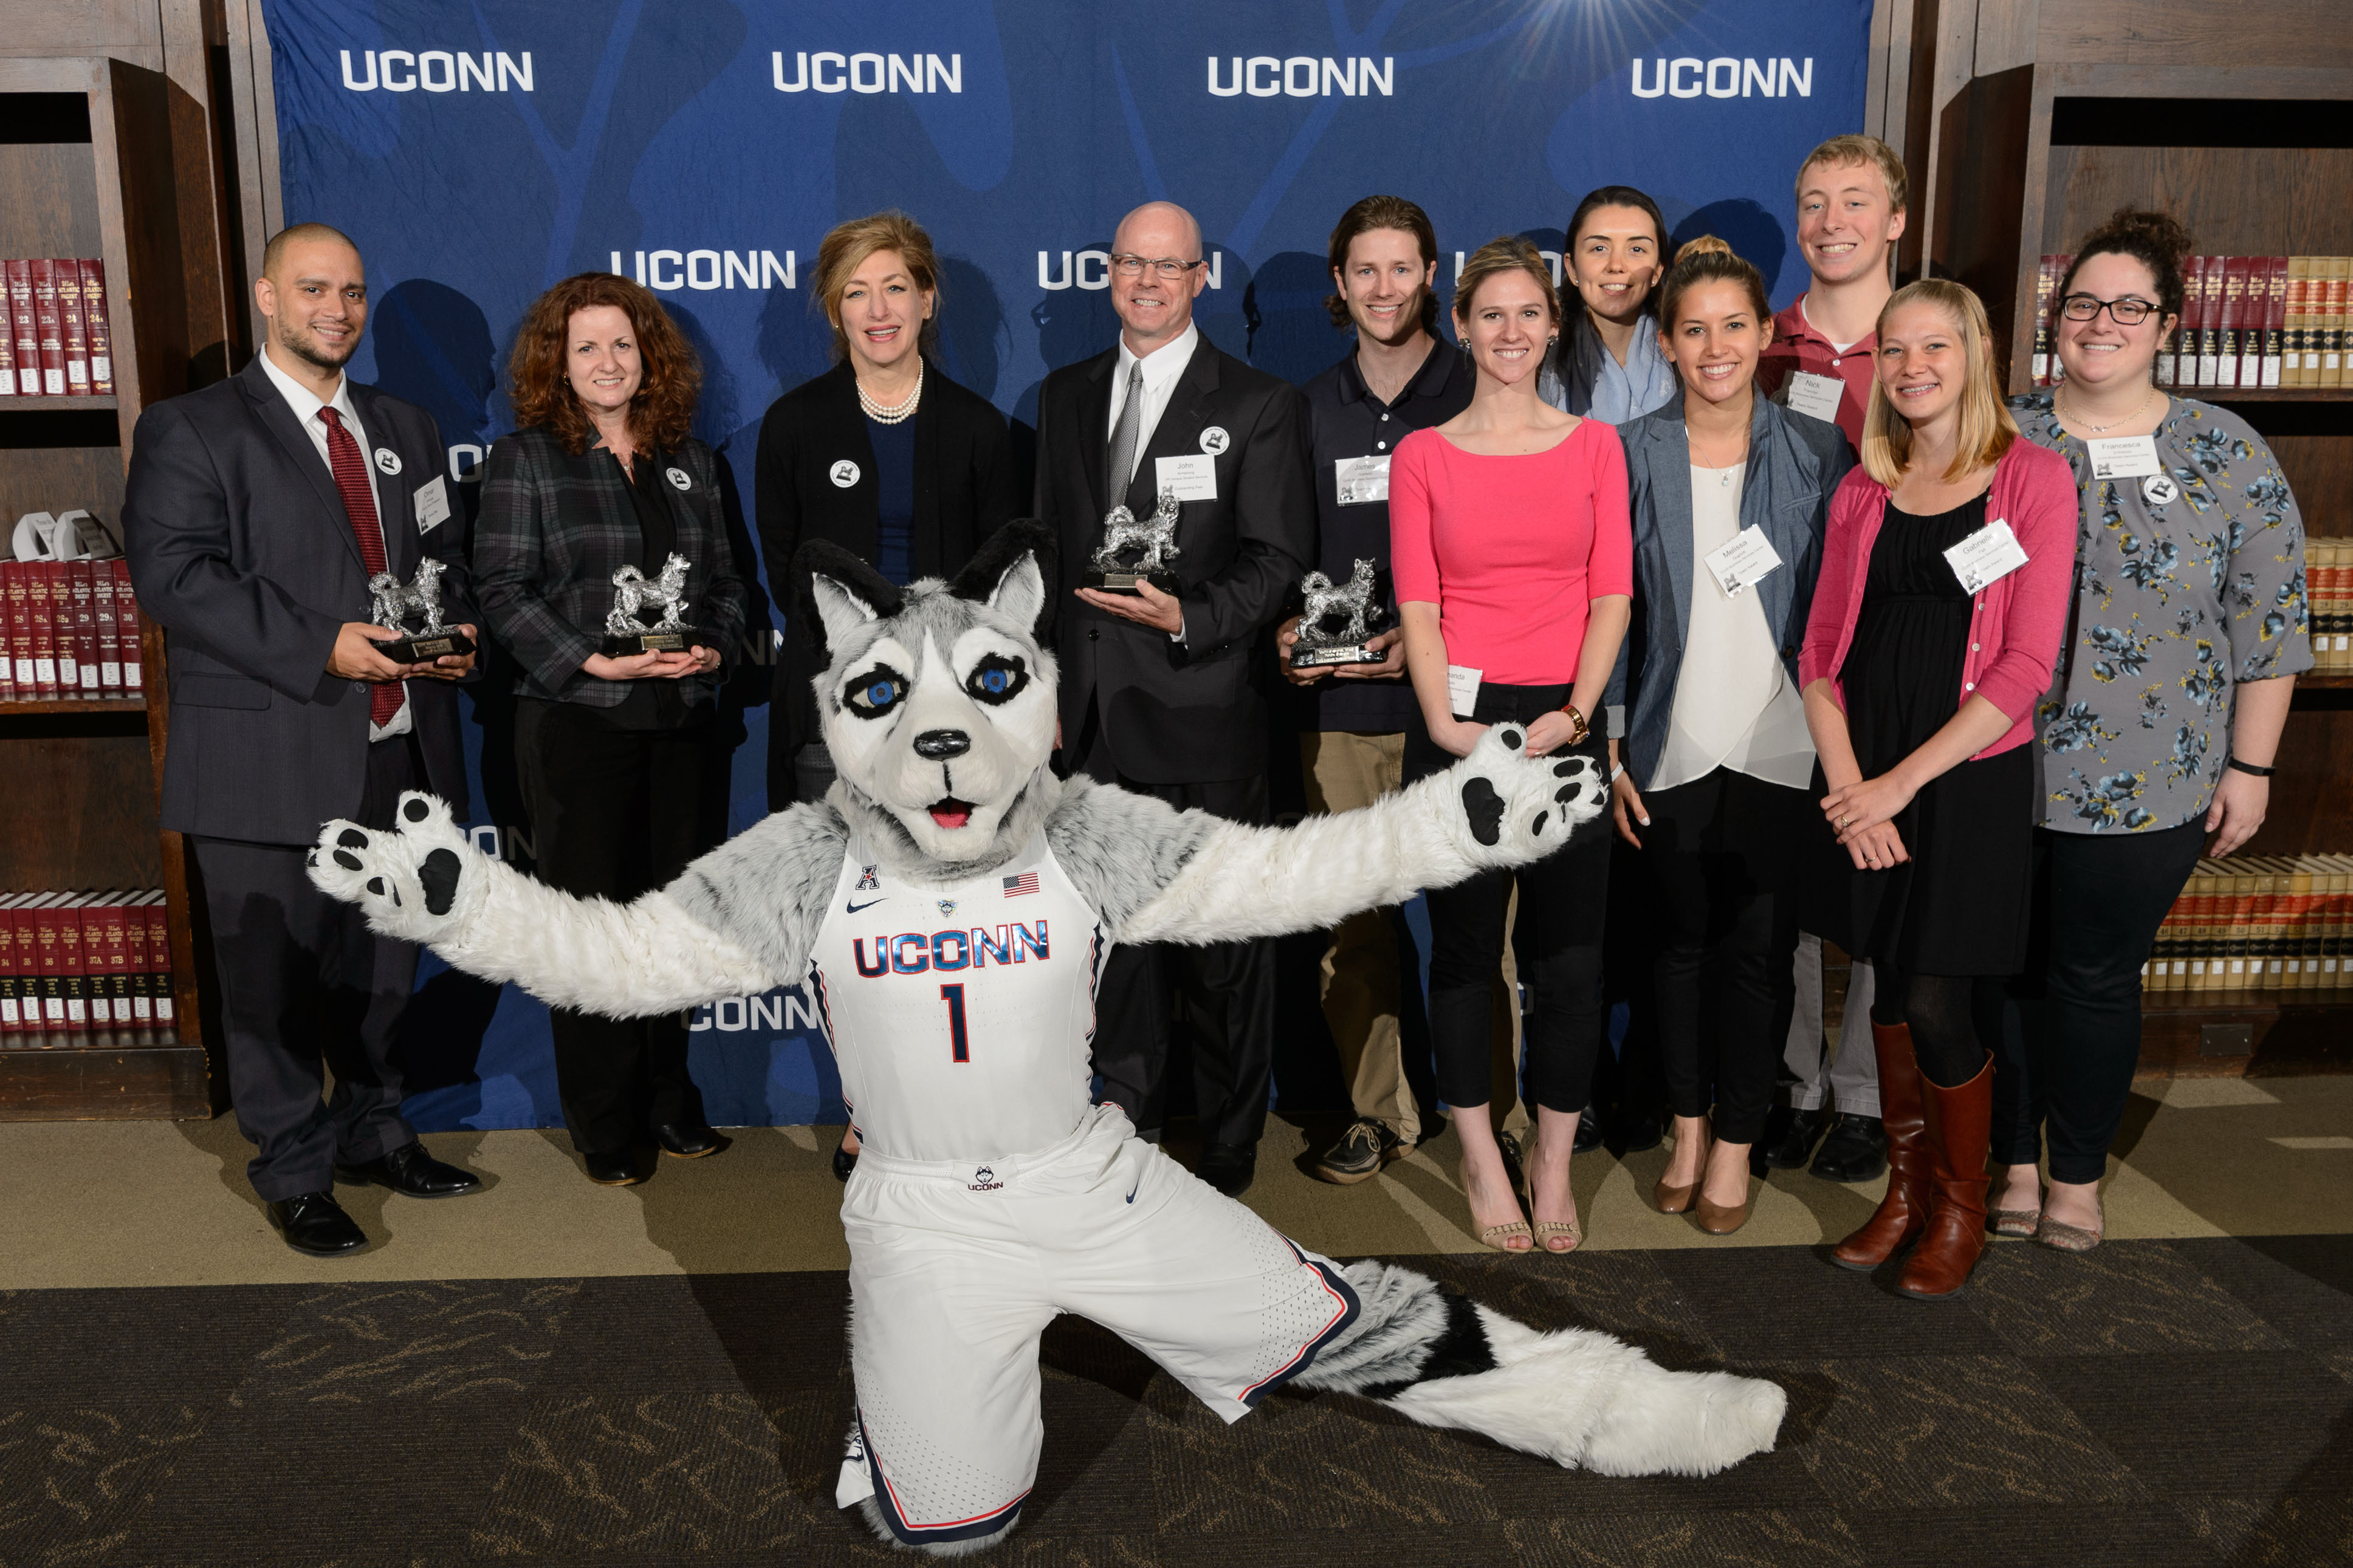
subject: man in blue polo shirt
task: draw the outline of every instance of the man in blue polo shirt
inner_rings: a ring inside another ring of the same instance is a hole
[[[1325,300],[1335,327],[1356,328],[1353,352],[1306,384],[1319,525],[1318,567],[1333,583],[1346,584],[1359,558],[1373,562],[1384,630],[1369,644],[1382,662],[1302,671],[1289,664],[1299,629],[1295,615],[1279,628],[1277,658],[1285,679],[1315,691],[1317,728],[1302,734],[1303,773],[1310,808],[1335,813],[1366,805],[1401,785],[1404,733],[1413,704],[1389,580],[1388,460],[1406,433],[1450,420],[1471,402],[1474,375],[1467,358],[1437,334],[1436,237],[1421,207],[1397,196],[1374,195],[1351,205],[1332,234],[1328,256],[1336,291]],[[1322,999],[1357,1119],[1314,1169],[1318,1178],[1345,1184],[1366,1180],[1412,1148],[1422,1131],[1416,1099],[1403,1068],[1398,1022],[1400,968],[1392,910],[1360,913],[1335,930],[1323,962]],[[1517,1007],[1498,1005],[1498,1083],[1510,1083]],[[1498,1097],[1522,1125],[1525,1115],[1509,1097]]]

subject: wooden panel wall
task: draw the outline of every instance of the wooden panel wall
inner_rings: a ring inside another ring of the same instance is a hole
[[[2169,211],[2191,224],[2200,253],[2232,255],[2353,254],[2353,149],[2072,146],[2051,147],[2040,249],[2055,253],[2071,249],[2083,234],[2118,206],[2128,203]]]
[[[113,716],[61,716],[52,719],[11,718],[8,740],[10,832],[0,834],[0,886],[12,889],[98,890],[163,886],[161,851],[156,828],[151,748],[143,713]]]
[[[2042,0],[2037,26],[2036,58],[2043,63],[2101,62],[2133,65],[2353,68],[2353,36],[2343,0]]]

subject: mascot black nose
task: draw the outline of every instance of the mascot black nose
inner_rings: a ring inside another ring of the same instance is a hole
[[[971,743],[967,733],[957,730],[934,730],[923,732],[914,738],[913,746],[919,755],[929,761],[943,761],[961,755],[969,751]]]

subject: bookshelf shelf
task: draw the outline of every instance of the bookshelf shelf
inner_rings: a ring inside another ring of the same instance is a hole
[[[0,701],[0,718],[23,717],[42,717],[69,714],[144,714],[147,705],[142,696],[119,699],[67,699]]]
[[[113,395],[19,395],[0,398],[0,414],[46,412],[112,411],[119,408],[119,398]]]
[[[2234,389],[2231,388],[2176,388],[2181,395],[2221,405],[2245,403],[2353,403],[2353,386],[2345,387]]]

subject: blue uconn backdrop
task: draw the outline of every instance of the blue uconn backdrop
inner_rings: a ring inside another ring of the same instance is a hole
[[[1612,181],[1650,190],[1678,233],[1717,232],[1763,269],[1778,307],[1803,288],[1789,233],[1796,161],[1823,137],[1862,128],[1869,0],[1217,0],[1138,8],[1057,0],[267,0],[287,218],[331,222],[360,243],[376,304],[353,373],[434,413],[462,497],[491,440],[512,426],[500,375],[521,312],[545,286],[577,270],[622,270],[659,290],[707,370],[697,432],[732,460],[744,500],[759,418],[776,394],[827,367],[828,331],[808,294],[817,241],[835,221],[895,205],[926,224],[945,258],[940,363],[1026,422],[1045,374],[1113,342],[1106,251],[1119,215],[1163,195],[1194,210],[1208,234],[1209,283],[1196,317],[1219,346],[1292,380],[1320,371],[1345,347],[1323,311],[1324,238],[1345,205],[1377,190],[1419,200],[1439,226],[1448,289],[1456,258],[1500,232],[1525,233],[1555,256],[1577,196]],[[422,1128],[559,1125],[545,1014],[534,1001],[444,971],[428,957],[410,1023],[412,1116]],[[809,998],[792,992],[719,1000],[694,1014],[694,1070],[717,1123],[791,1123],[839,1116],[839,1089]],[[485,694],[469,729],[481,847],[529,864],[499,701]],[[761,812],[771,637],[753,636],[726,708],[744,737],[734,756],[733,826]]]

